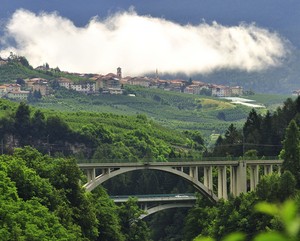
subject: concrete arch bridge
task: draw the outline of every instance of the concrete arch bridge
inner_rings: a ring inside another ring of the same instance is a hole
[[[192,184],[196,190],[206,197],[215,202],[222,198],[227,199],[229,194],[236,196],[241,193],[254,190],[261,176],[270,174],[274,171],[280,173],[280,171],[282,160],[236,160],[231,161],[204,161],[182,162],[159,162],[137,163],[82,163],[78,165],[87,176],[87,182],[83,185],[87,191],[91,191],[104,182],[118,175],[129,172],[139,170],[156,170],[174,174]],[[213,179],[213,170],[217,171],[217,177]]]

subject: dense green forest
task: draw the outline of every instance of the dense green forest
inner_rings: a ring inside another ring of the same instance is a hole
[[[39,241],[44,240],[120,240],[149,240],[149,231],[144,222],[138,218],[141,214],[141,210],[137,206],[136,202],[132,200],[125,204],[117,207],[102,188],[98,188],[94,193],[87,193],[79,184],[84,178],[76,163],[76,160],[71,158],[52,158],[47,155],[43,155],[34,149],[27,147],[23,149],[16,148],[13,155],[1,155],[0,162],[0,218],[0,239],[4,241],[17,240]]]
[[[119,116],[112,114],[100,114],[84,112],[69,113],[55,112],[49,111],[43,112],[38,109],[33,110],[26,104],[22,102],[18,105],[5,100],[0,100],[0,107],[2,114],[0,121],[0,137],[2,141],[2,150],[5,154],[11,152],[13,148],[29,145],[43,152],[60,153],[67,155],[73,154],[78,158],[87,159],[107,160],[111,161],[115,160],[122,161],[135,161],[150,160],[165,161],[171,158],[190,158],[195,157],[200,158],[204,150],[202,135],[197,131],[174,131],[163,127],[148,119],[145,115],[127,116]]]

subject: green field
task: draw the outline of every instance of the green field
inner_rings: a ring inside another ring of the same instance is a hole
[[[213,134],[220,134],[224,132],[231,123],[235,123],[237,127],[241,127],[246,119],[251,108],[245,106],[232,104],[230,101],[222,99],[196,95],[192,95],[156,89],[143,88],[141,87],[127,86],[125,88],[127,93],[132,93],[136,96],[120,95],[86,95],[75,92],[62,89],[55,94],[55,96],[45,98],[41,101],[33,103],[34,106],[50,110],[66,112],[72,117],[74,112],[81,116],[84,112],[103,113],[113,113],[113,114],[134,116],[138,114],[144,114],[150,119],[166,127],[179,130],[199,130],[207,137]],[[245,98],[256,100],[259,103],[269,106],[280,105],[288,96],[253,95]],[[268,109],[258,109],[259,112],[264,113]],[[76,125],[76,119],[73,124]]]

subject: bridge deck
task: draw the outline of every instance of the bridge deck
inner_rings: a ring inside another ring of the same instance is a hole
[[[283,160],[232,160],[228,161],[200,161],[178,162],[150,162],[142,163],[144,162],[130,163],[80,163],[77,165],[81,168],[89,168],[93,167],[112,168],[133,167],[143,167],[148,166],[155,167],[190,167],[203,166],[201,167],[208,166],[238,166],[240,162],[244,162],[248,165],[258,165],[256,164],[262,165],[281,164]]]
[[[164,201],[162,202],[190,201],[194,201],[197,199],[195,195],[193,194],[164,194],[160,195],[156,194],[157,195],[144,195],[124,196],[110,196],[110,198],[114,200],[115,203],[122,203],[128,201],[129,198],[132,197],[137,198],[137,201],[140,202],[157,202]]]

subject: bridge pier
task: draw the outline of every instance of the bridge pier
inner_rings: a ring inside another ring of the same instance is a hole
[[[199,180],[198,171],[198,167],[190,167],[189,170],[189,176],[196,179],[198,181]]]
[[[247,166],[245,162],[244,161],[240,161],[237,166],[231,166],[230,169],[230,193],[234,196],[238,196],[239,194],[247,191]]]
[[[218,198],[222,198],[227,199],[227,179],[226,170],[226,166],[219,166],[218,169]]]
[[[208,166],[207,168],[205,165],[204,170],[204,186],[208,187],[209,190],[213,190],[213,185],[212,170],[212,166]]]
[[[250,191],[256,190],[255,189],[259,181],[259,165],[252,165],[254,166],[250,166]]]
[[[237,196],[242,193],[247,192],[247,165],[245,161],[240,161],[236,169],[236,184],[235,182],[236,190],[236,196]]]
[[[91,168],[93,169],[87,169],[87,181],[89,182],[94,181],[96,176],[96,172],[95,168]]]
[[[264,165],[264,175],[268,175],[273,173],[273,165]]]
[[[237,194],[237,190],[236,186],[237,180],[237,167],[233,166],[230,166],[230,193],[234,196],[238,195]]]

